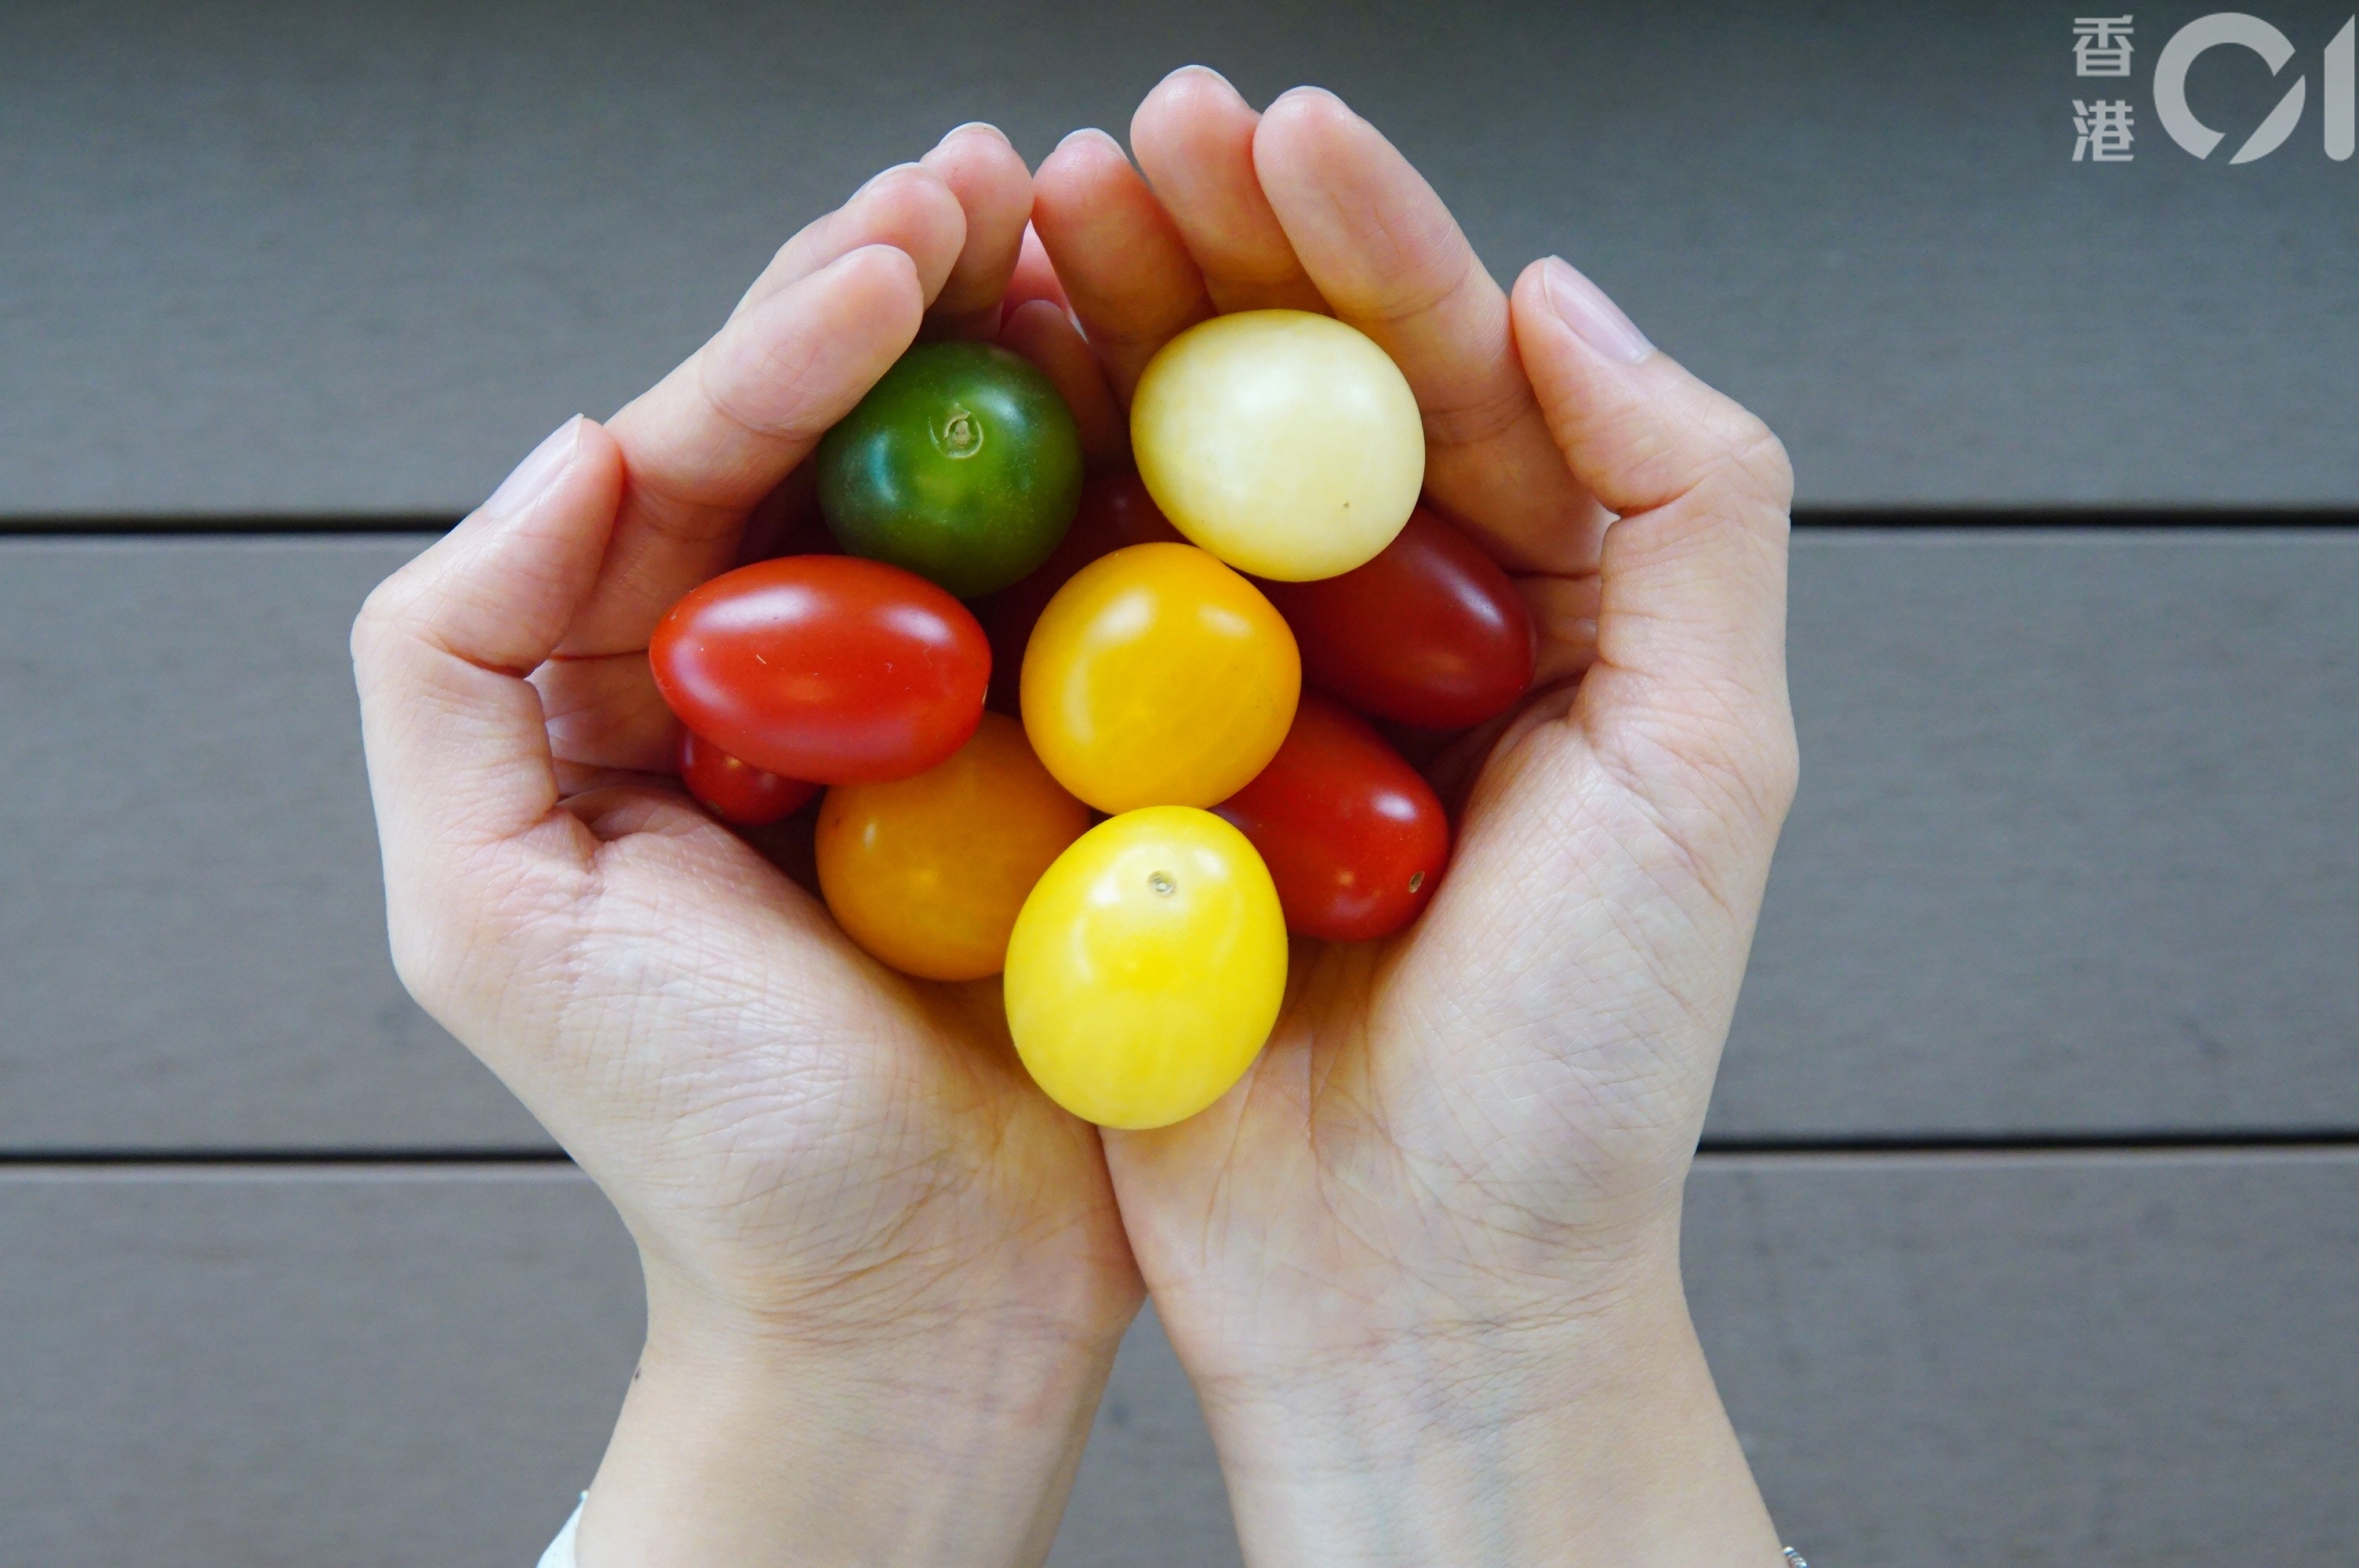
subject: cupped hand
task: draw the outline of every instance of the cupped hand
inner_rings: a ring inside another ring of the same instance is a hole
[[[1140,1296],[1095,1134],[1034,1090],[1007,1044],[995,987],[927,986],[886,971],[843,938],[817,903],[664,779],[678,734],[648,673],[648,634],[674,600],[760,545],[745,534],[794,528],[796,465],[919,333],[997,335],[1032,199],[1025,165],[995,130],[964,127],[919,163],[887,171],[785,245],[712,340],[604,426],[577,418],[550,437],[472,517],[373,593],[353,633],[397,966],[413,993],[511,1087],[612,1199],[639,1245],[649,1287],[649,1345],[582,1525],[583,1563],[1036,1561],[1044,1554],[1112,1352]],[[1097,403],[1101,445],[1114,427],[1080,339],[1052,304],[1016,311],[1010,337]]]
[[[1070,137],[1037,173],[1035,222],[1112,388],[1124,397],[1158,345],[1211,312],[1277,305],[1329,311],[1371,335],[1402,367],[1426,416],[1429,495],[1517,575],[1543,635],[1539,688],[1514,718],[1460,748],[1475,763],[1450,872],[1421,922],[1386,945],[1297,947],[1288,1002],[1249,1076],[1212,1108],[1172,1129],[1105,1137],[1129,1238],[1219,1444],[1249,1562],[1771,1563],[1777,1547],[1688,1325],[1678,1273],[1678,1208],[1797,764],[1782,664],[1788,466],[1765,427],[1654,349],[1593,285],[1560,260],[1533,264],[1507,294],[1495,283],[1431,189],[1375,130],[1327,92],[1298,89],[1258,115],[1217,74],[1193,68],[1166,79],[1132,123],[1140,175],[1101,132]]]

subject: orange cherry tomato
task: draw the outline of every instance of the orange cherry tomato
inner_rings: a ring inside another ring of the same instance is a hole
[[[1118,550],[1077,571],[1043,611],[1027,646],[1020,691],[1023,723],[1042,762],[1066,789],[1098,809],[1115,814],[1150,806],[1210,806],[1225,799],[1258,773],[1282,744],[1299,697],[1301,667],[1293,635],[1270,602],[1249,580],[1195,546],[1150,542]]]
[[[1061,788],[1034,755],[1019,725],[1004,716],[986,713],[973,737],[946,761],[913,778],[830,788],[821,807],[816,836],[817,871],[824,899],[842,928],[869,954],[904,973],[931,980],[974,980],[1001,971],[1016,916],[1042,872],[1091,825],[1087,809]]]

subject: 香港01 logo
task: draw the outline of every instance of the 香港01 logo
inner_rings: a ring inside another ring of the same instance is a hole
[[[2274,77],[2280,76],[2299,51],[2281,30],[2260,16],[2240,12],[2218,12],[2197,18],[2174,32],[2155,56],[2151,86],[2154,115],[2173,142],[2197,159],[2208,159],[2227,134],[2204,123],[2187,103],[2188,73],[2198,58],[2216,48],[2241,48],[2257,55]],[[2322,139],[2325,155],[2338,162],[2353,157],[2359,113],[2354,113],[2354,41],[2359,41],[2359,16],[2353,16],[2324,47],[2321,58]],[[2137,128],[2136,107],[2128,98],[2073,100],[2074,162],[2109,163],[2132,161]],[[2131,77],[2136,49],[2134,16],[2075,17],[2072,47],[2077,78]],[[2270,113],[2247,135],[2227,163],[2239,166],[2266,157],[2288,140],[2303,120],[2310,93],[2310,73],[2298,71]]]

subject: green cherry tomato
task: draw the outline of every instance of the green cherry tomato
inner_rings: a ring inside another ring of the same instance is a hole
[[[817,449],[819,500],[831,531],[846,552],[905,568],[964,599],[990,593],[1027,575],[1054,550],[1075,514],[1082,484],[1081,446],[1072,416],[1049,380],[1027,361],[994,344],[951,341],[920,345],[905,353],[851,413],[829,432]]]

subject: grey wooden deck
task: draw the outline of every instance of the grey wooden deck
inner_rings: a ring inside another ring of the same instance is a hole
[[[2323,158],[2314,114],[2279,154],[2242,170],[2195,164],[2148,127],[2132,166],[2071,164],[2069,13],[2039,5],[1192,6],[1179,10],[901,3],[858,6],[15,6],[0,30],[0,1563],[529,1563],[590,1473],[630,1365],[639,1311],[628,1244],[599,1195],[392,978],[342,642],[361,597],[567,412],[612,408],[691,346],[788,231],[962,118],[997,119],[1035,158],[1074,124],[1113,127],[1164,68],[1204,59],[1259,98],[1304,79],[1338,88],[1420,159],[1500,273],[1556,250],[1597,276],[1658,341],[1760,408],[1789,442],[1801,481],[1791,635],[1806,767],[1690,1197],[1689,1275],[1712,1362],[1780,1523],[1823,1566],[2314,1564],[2345,1558],[2359,1517],[2359,166]],[[1202,1425],[1150,1314],[1125,1348],[1056,1561],[1151,1568],[1236,1559]],[[2216,60],[2194,89],[2215,124],[2251,124],[2277,89]],[[2310,64],[2350,5],[2267,6]],[[2199,7],[2138,14],[2143,56]]]

